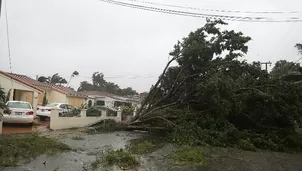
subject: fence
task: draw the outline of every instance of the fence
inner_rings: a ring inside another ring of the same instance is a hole
[[[78,117],[60,117],[59,114],[58,110],[54,109],[51,111],[50,128],[50,129],[54,130],[81,127],[92,125],[101,121],[101,120],[110,119],[114,120],[117,122],[121,122],[121,115],[122,111],[120,110],[117,111],[117,116],[107,116],[107,111],[109,110],[101,110],[101,116],[87,116],[86,112],[88,111],[86,110],[81,110],[80,116]]]

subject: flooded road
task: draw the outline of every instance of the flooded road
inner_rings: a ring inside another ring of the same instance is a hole
[[[49,125],[49,121],[39,121],[39,125],[35,125],[35,124],[31,126],[30,125],[22,124],[6,124],[8,123],[3,124],[2,133],[3,134],[12,134],[27,133],[40,131],[47,130],[47,128]]]
[[[147,155],[137,156],[140,164],[135,170],[140,171],[226,171],[239,171],[237,170],[250,171],[301,171],[302,167],[302,153],[290,154],[264,151],[260,152],[243,151],[239,149],[211,147],[205,148],[205,153],[206,161],[205,165],[200,166],[194,165],[178,165],[172,162],[169,156],[173,151],[177,150],[177,146],[171,144],[167,144],[162,148]],[[87,134],[78,129],[76,130],[62,130],[58,131],[42,132],[41,135],[44,136],[57,139],[64,143],[68,144],[73,150],[69,152],[58,154],[54,156],[48,156],[44,155],[40,156],[28,163],[22,163],[17,167],[0,167],[0,171],[92,171],[91,167],[91,163],[95,161],[101,155],[103,150],[110,146],[116,149],[125,147],[129,142],[129,140],[136,139],[145,135],[137,132],[127,132],[123,131],[100,134]],[[109,167],[100,166],[96,171],[123,171],[117,167]],[[74,137],[81,137],[81,139],[76,140]]]

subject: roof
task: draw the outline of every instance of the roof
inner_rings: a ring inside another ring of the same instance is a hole
[[[19,80],[19,81],[28,85],[31,85],[35,87],[39,87],[40,90],[45,91],[40,88],[50,88],[57,91],[67,95],[70,96],[81,97],[85,98],[88,97],[84,94],[80,92],[78,92],[70,88],[62,86],[63,85],[57,85],[49,83],[43,83],[33,79],[27,76],[18,74],[10,73],[6,73],[1,71],[0,73],[3,73],[14,79]]]
[[[113,94],[105,92],[97,91],[83,91],[85,92],[81,92],[87,95],[88,96],[104,96],[109,97],[113,99],[121,101],[126,101],[122,98],[125,98],[114,94]]]
[[[4,72],[0,70],[0,74],[1,74],[14,80],[30,87],[37,90],[41,93],[42,92],[44,92],[44,90],[24,80],[14,76],[15,75],[10,73]]]

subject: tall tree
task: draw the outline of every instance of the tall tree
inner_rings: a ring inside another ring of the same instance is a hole
[[[104,80],[104,75],[103,73],[95,72],[94,72],[92,76],[92,78],[93,86],[101,88],[104,88],[106,83],[105,78]]]
[[[275,78],[281,78],[288,75],[293,74],[300,74],[302,70],[302,69],[299,63],[290,62],[285,60],[280,60],[276,62],[274,67],[273,67],[271,72],[269,73]]]

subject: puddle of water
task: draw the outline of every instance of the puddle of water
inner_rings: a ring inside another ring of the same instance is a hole
[[[140,134],[135,133],[135,134],[127,132],[116,132],[112,133],[100,134],[89,135],[85,134],[81,135],[85,140],[74,140],[71,138],[78,134],[67,133],[57,138],[64,143],[68,144],[74,151],[69,152],[60,154],[53,156],[47,156],[43,155],[28,163],[16,168],[2,168],[3,171],[43,171],[52,171],[56,169],[59,171],[83,171],[90,166],[92,162],[96,160],[96,154],[99,153],[107,147],[111,146],[116,149],[125,147],[129,140],[140,137]],[[118,170],[118,168],[112,168],[109,170]],[[50,132],[46,134],[51,134],[55,132]],[[46,162],[45,166],[43,163]]]

